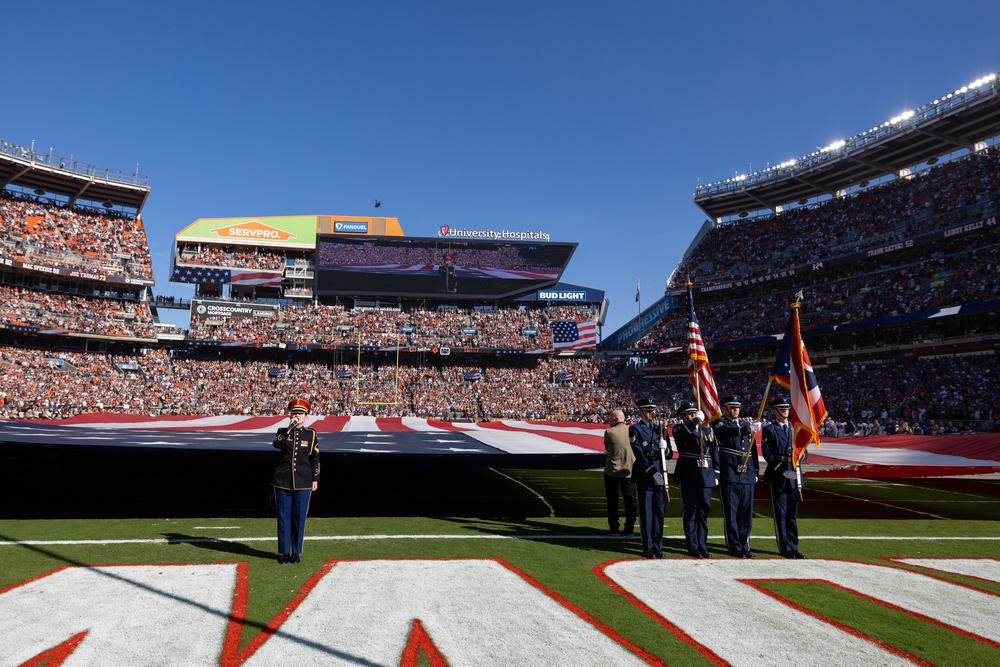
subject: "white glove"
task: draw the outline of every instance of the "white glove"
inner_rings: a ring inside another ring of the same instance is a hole
[[[704,422],[705,420],[705,416],[703,411],[699,410],[695,413],[695,421],[700,424]]]
[[[662,474],[658,472],[653,474],[653,483],[655,487],[664,487],[664,479]]]
[[[659,441],[659,448],[661,451],[665,451],[669,448],[669,444],[666,439],[662,438]]]
[[[760,421],[754,421],[748,424],[749,428],[750,426],[751,433],[755,433],[761,430],[762,427]]]
[[[717,476],[715,479],[714,477],[714,485],[712,486],[718,486],[719,484],[719,480]]]
[[[787,479],[793,480],[797,479],[797,475],[796,471],[792,470],[787,470],[783,472],[783,476]]]

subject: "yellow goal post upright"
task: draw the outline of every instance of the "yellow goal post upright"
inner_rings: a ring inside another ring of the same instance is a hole
[[[399,396],[400,391],[399,382],[400,352],[400,330],[397,325],[396,332],[396,349],[394,391],[395,400],[391,401],[365,401],[361,400],[360,384],[361,382],[361,354],[362,346],[360,329],[359,332],[357,350],[357,366],[355,374],[355,405],[362,405],[385,406],[397,405],[400,403]]]

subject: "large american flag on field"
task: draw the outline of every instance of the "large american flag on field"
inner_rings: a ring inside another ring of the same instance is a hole
[[[790,420],[793,426],[793,446],[792,459],[793,467],[797,467],[808,446],[812,444],[819,445],[819,427],[826,418],[827,413],[812,366],[802,339],[798,309],[800,304],[796,303],[792,305],[792,311],[788,329],[790,334],[788,347],[789,363]]]
[[[578,322],[560,321],[552,321],[553,341],[553,349],[596,349],[596,322],[592,320]]]
[[[721,416],[721,408],[718,393],[708,359],[697,318],[694,311],[692,286],[689,282],[688,288],[689,322],[687,346],[688,350],[688,374],[698,406],[705,414],[708,421],[713,421]]]
[[[282,276],[281,272],[231,269],[201,266],[181,265],[175,265],[170,281],[202,284],[207,283],[214,283],[263,286],[277,286],[281,284]]]

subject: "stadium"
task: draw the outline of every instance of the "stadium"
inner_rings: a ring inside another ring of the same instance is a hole
[[[1000,660],[1000,567],[995,556],[1000,463],[1000,327],[1000,80],[992,74],[871,129],[781,165],[697,187],[692,200],[706,218],[656,301],[616,331],[604,332],[609,303],[603,289],[561,280],[582,239],[552,242],[542,230],[440,229],[437,237],[408,235],[397,218],[335,215],[200,218],[175,233],[170,281],[195,287],[188,301],[155,282],[143,215],[152,179],[0,141],[2,244],[0,359],[0,433],[5,509],[0,525],[1,664],[397,664],[402,665],[521,664],[997,664]],[[669,419],[692,394],[685,343],[696,310],[717,386],[759,409],[798,293],[802,332],[829,414],[809,461],[801,524],[810,559],[790,564],[774,551],[767,484],[756,490],[755,562],[690,560],[677,533],[678,500],[667,506],[668,563],[643,560],[634,541],[606,535],[601,475],[609,411],[651,396]],[[304,567],[277,571],[267,479],[274,455],[269,443],[292,395],[308,399],[328,471],[312,503]],[[160,322],[166,311],[187,312],[187,328]]]

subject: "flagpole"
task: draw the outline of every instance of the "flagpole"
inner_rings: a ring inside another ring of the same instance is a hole
[[[793,469],[796,474],[796,485],[800,501],[804,501],[802,475],[801,467],[795,459],[794,453],[794,446],[795,432],[793,423],[792,428],[793,447],[792,456],[792,461]],[[798,320],[798,311],[805,292],[801,290],[795,294],[795,301],[790,306],[794,318]],[[819,425],[814,423],[814,428],[818,429]],[[797,353],[802,354],[798,350]]]
[[[695,387],[696,403],[698,411],[702,413],[700,382],[700,378],[697,374],[695,377]],[[699,424],[699,441],[700,455],[701,459],[705,459],[704,436],[702,428],[702,424]]]

